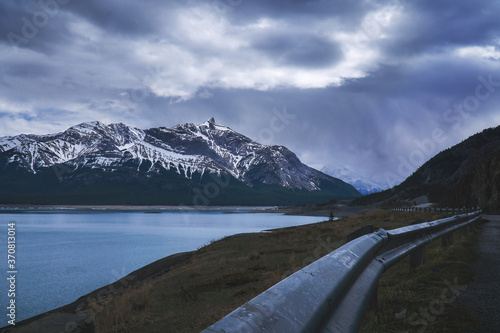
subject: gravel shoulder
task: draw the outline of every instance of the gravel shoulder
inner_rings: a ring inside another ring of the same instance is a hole
[[[474,273],[474,280],[462,294],[460,298],[467,306],[477,319],[479,323],[479,327],[476,332],[500,332],[500,317],[499,313],[500,303],[500,215],[483,215],[484,219],[488,221],[480,226],[475,247],[478,257],[471,267]]]

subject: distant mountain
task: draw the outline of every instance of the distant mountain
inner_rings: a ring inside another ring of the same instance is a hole
[[[143,130],[125,125],[121,123],[108,125],[98,122],[81,123],[63,132],[49,135],[22,135],[0,138],[0,203],[61,204],[118,204],[203,205],[270,205],[320,202],[325,200],[354,198],[361,196],[353,187],[340,180],[324,174],[301,163],[297,156],[284,146],[263,145],[218,123],[212,118],[201,125],[189,123],[169,128],[162,127]]]
[[[479,206],[491,212],[500,212],[500,125],[499,127],[487,129],[438,154],[423,165],[402,183],[391,189],[355,200],[352,204],[366,204],[378,202],[413,201],[416,197],[427,196],[430,202],[438,203],[443,206],[456,207],[474,207]]]
[[[375,182],[374,181],[358,175],[350,170],[346,167],[337,167],[330,165],[322,167],[321,172],[322,172],[336,178],[340,179],[356,188],[360,193],[364,195],[380,192],[387,188]]]

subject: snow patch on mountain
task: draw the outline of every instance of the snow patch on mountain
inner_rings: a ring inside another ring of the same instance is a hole
[[[338,186],[350,186],[301,163],[297,156],[285,147],[260,144],[226,126],[218,124],[212,118],[199,125],[189,123],[177,125],[171,128],[162,127],[143,130],[120,123],[107,125],[97,121],[82,123],[72,127],[63,132],[49,135],[23,135],[0,138],[0,154],[7,154],[9,163],[18,163],[19,167],[34,173],[61,163],[75,170],[81,168],[101,169],[112,172],[119,170],[130,172],[130,165],[138,172],[161,174],[166,171],[173,171],[190,180],[196,172],[202,177],[206,174],[226,172],[249,186],[261,184],[278,185],[291,189],[320,190],[327,184]]]
[[[386,189],[387,187],[372,180],[361,176],[352,171],[347,167],[343,166],[341,167],[330,165],[326,165],[320,170],[324,173],[336,178],[340,179],[356,188],[361,194],[365,195],[373,193],[380,192]]]

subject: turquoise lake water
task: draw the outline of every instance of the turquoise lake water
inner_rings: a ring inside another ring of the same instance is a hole
[[[206,211],[164,211],[158,214],[149,214],[143,211],[50,211],[29,210],[16,212],[4,211],[0,214],[0,251],[3,253],[0,266],[4,276],[0,285],[2,308],[6,309],[10,300],[8,296],[9,284],[7,280],[9,268],[7,261],[8,247],[7,240],[9,223],[15,222],[16,244],[15,262],[16,276],[16,322],[72,302],[89,292],[113,282],[141,267],[171,254],[194,250],[214,240],[237,233],[257,232],[268,229],[319,222],[325,219],[320,217],[286,216],[278,214],[254,213],[227,214],[226,210]],[[4,319],[0,323],[0,327],[8,325],[7,318],[4,314]]]

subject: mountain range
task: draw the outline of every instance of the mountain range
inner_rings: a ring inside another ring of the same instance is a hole
[[[326,165],[320,171],[331,176],[342,180],[356,188],[360,193],[364,195],[380,192],[387,188],[387,186],[382,185],[372,180],[357,174],[345,166],[340,167],[331,165]]]
[[[197,125],[191,123],[181,124],[171,128],[161,127],[143,130],[120,123],[107,125],[96,121],[79,124],[59,133],[46,135],[20,135],[0,138],[0,204],[146,204],[169,205],[282,205],[318,202],[335,199],[352,199],[362,195],[352,186],[303,164],[293,152],[283,146],[260,144],[226,126],[218,125],[212,117],[203,124]]]
[[[436,203],[444,207],[480,207],[490,212],[500,212],[500,126],[494,128],[490,128],[474,135],[456,145],[441,152],[432,158],[415,171],[412,175],[399,185],[379,193],[373,194],[354,200],[352,204],[358,204],[363,205],[375,203],[380,203],[391,205],[401,202],[413,203],[417,198],[426,197],[429,202]]]

